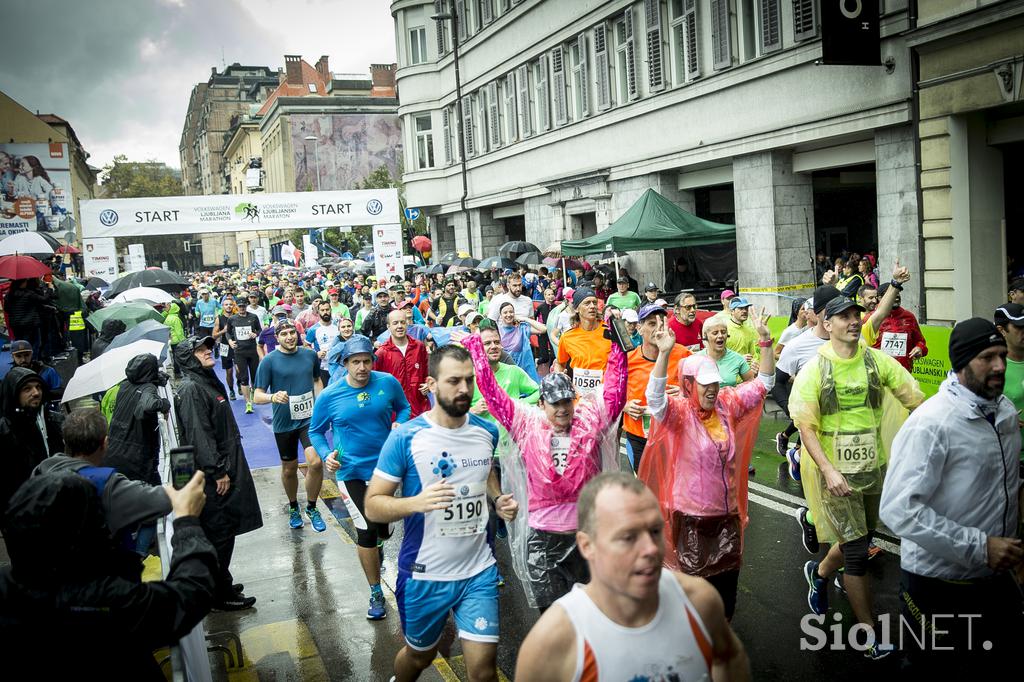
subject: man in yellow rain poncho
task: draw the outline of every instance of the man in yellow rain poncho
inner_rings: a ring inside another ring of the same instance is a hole
[[[888,447],[907,411],[921,403],[924,397],[916,381],[898,362],[880,351],[859,345],[864,308],[842,296],[830,300],[822,313],[831,339],[819,348],[816,360],[809,361],[796,377],[790,399],[790,414],[800,432],[803,448],[800,466],[805,495],[815,518],[818,540],[833,545],[821,562],[808,561],[803,568],[809,586],[808,603],[814,614],[823,615],[828,611],[827,581],[830,575],[845,565],[844,583],[855,617],[869,632],[865,655],[876,660],[893,651],[888,642],[875,642],[869,587],[865,571],[872,532],[878,522],[878,510],[888,456]]]

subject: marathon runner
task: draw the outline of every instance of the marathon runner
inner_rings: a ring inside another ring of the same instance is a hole
[[[665,551],[663,535],[664,523],[656,497],[634,476],[622,473],[603,473],[591,480],[579,494],[577,543],[590,568],[591,581],[585,585],[577,585],[538,620],[519,649],[515,678],[532,682],[564,682],[585,680],[593,682],[710,680],[740,680],[750,680],[749,664],[744,648],[726,620],[720,597],[705,580],[661,568]]]
[[[642,344],[627,355],[628,376],[627,385],[627,399],[623,414],[623,427],[632,455],[633,471],[639,471],[651,424],[650,412],[647,407],[646,392],[649,378],[659,355],[658,347],[654,342],[654,333],[666,327],[667,310],[659,306],[648,303],[640,309],[638,317]],[[666,395],[676,395],[679,390],[677,370],[680,362],[692,354],[688,348],[677,343],[668,360],[668,376],[666,390]]]
[[[234,298],[226,297],[221,302],[221,313],[217,316],[212,337],[216,344],[215,348],[221,360],[222,368],[225,373],[229,400],[233,401],[237,398],[235,389],[236,385],[234,370],[234,352],[229,343],[227,335],[230,317],[235,314]]]
[[[500,334],[494,326],[490,325],[479,330],[481,344],[491,370],[498,385],[505,393],[515,400],[520,400],[526,404],[535,405],[539,400],[539,385],[521,368],[515,365],[501,362],[503,349]],[[470,412],[497,424],[496,420],[490,413],[486,402],[480,390],[479,382],[476,382]]]
[[[675,335],[676,343],[684,346],[692,353],[696,353],[704,347],[703,340],[703,322],[697,319],[697,304],[696,297],[691,292],[682,292],[676,298],[673,314],[668,320],[668,325]]]
[[[272,403],[272,427],[282,464],[281,481],[289,501],[290,527],[296,530],[304,525],[299,509],[297,498],[298,448],[300,444],[307,464],[305,483],[307,498],[306,513],[315,531],[323,532],[327,527],[315,505],[322,484],[323,474],[322,463],[310,440],[309,425],[315,399],[323,388],[318,369],[319,365],[315,353],[309,349],[298,346],[298,333],[294,323],[286,319],[278,322],[275,328],[277,347],[263,358],[256,372],[254,402],[258,404]]]
[[[868,631],[867,658],[880,659],[892,652],[891,644],[875,640],[870,592],[866,574],[869,542],[878,521],[878,511],[889,448],[884,436],[906,416],[892,401],[885,400],[889,392],[908,410],[918,406],[924,397],[914,378],[890,356],[860,344],[863,308],[844,296],[831,299],[823,311],[824,325],[831,338],[818,348],[816,361],[808,362],[796,377],[789,403],[790,414],[798,428],[806,455],[801,457],[801,481],[814,518],[818,541],[833,544],[821,562],[810,560],[803,566],[809,588],[807,600],[812,612],[820,616],[828,611],[828,577],[840,567],[845,567],[843,583],[858,622]]]
[[[1024,437],[1024,419],[1020,415],[1024,414],[1024,305],[1013,303],[1005,303],[994,311],[994,323],[1006,342],[1007,352],[1005,378],[1003,394],[1011,401],[1018,413],[1022,437]],[[1022,442],[1020,465],[1021,478],[1024,479],[1024,442]]]
[[[388,523],[366,522],[365,498],[367,483],[371,478],[383,445],[392,429],[409,419],[410,407],[397,380],[389,374],[373,371],[373,344],[368,338],[358,334],[342,344],[341,361],[347,370],[344,377],[327,387],[317,400],[312,412],[311,439],[328,472],[334,475],[356,530],[358,556],[370,589],[368,620],[379,620],[386,617],[385,601],[380,582],[383,541],[391,536]],[[333,448],[329,445],[325,435],[332,432]]]
[[[493,498],[498,515],[509,522],[517,516],[518,504],[510,494],[502,494],[492,459],[499,435],[496,426],[475,415],[468,415],[474,384],[473,365],[465,348],[451,344],[437,349],[430,357],[428,385],[436,400],[432,409],[393,431],[386,441],[366,494],[367,520],[385,524],[404,518],[404,534],[399,559],[396,593],[406,645],[395,657],[395,681],[414,681],[433,661],[449,612],[453,612],[470,680],[497,679],[496,660],[499,626],[497,565],[486,534],[488,523],[487,500]],[[394,496],[401,485],[403,497]]]
[[[239,387],[246,403],[245,413],[250,415],[253,411],[253,405],[251,399],[251,382],[255,379],[259,358],[257,347],[257,338],[262,328],[261,323],[254,314],[247,312],[247,303],[244,298],[237,301],[235,314],[228,318],[226,338],[233,353]]]
[[[616,343],[612,345],[606,380],[592,397],[575,402],[577,393],[565,374],[548,374],[540,383],[540,409],[512,399],[496,382],[480,335],[456,337],[473,356],[478,386],[490,412],[518,446],[519,456],[513,451],[502,457],[502,473],[517,498],[528,502],[523,532],[512,538],[514,561],[523,560],[516,565],[528,594],[542,612],[578,582],[586,579],[586,567],[575,546],[576,519],[574,514],[577,496],[584,485],[602,470],[618,467],[617,421],[625,401],[626,381],[626,356]]]
[[[531,336],[546,334],[547,330],[546,326],[532,318],[521,318],[517,316],[514,305],[510,300],[500,304],[499,316],[497,327],[501,337],[503,349],[510,355],[517,365],[527,373],[533,381],[539,382],[540,380],[531,344]]]
[[[200,290],[200,297],[195,303],[195,316],[197,323],[196,335],[201,338],[209,337],[213,336],[218,313],[218,307],[217,302],[211,299],[210,290],[203,286]]]
[[[605,367],[609,360],[612,342],[604,336],[604,328],[599,313],[598,298],[593,290],[582,288],[574,291],[572,299],[574,308],[578,317],[578,323],[559,337],[557,359],[551,369],[552,373],[569,372],[574,386],[579,396],[589,395],[597,390],[603,383]]]
[[[408,313],[404,310],[394,309],[387,316],[388,331],[391,337],[376,350],[376,359],[378,370],[392,375],[399,381],[410,404],[413,418],[430,409],[430,405],[426,396],[428,389],[427,375],[428,371],[428,357],[425,344],[407,335],[408,323]]]
[[[321,381],[325,386],[329,383],[328,360],[328,353],[335,340],[340,334],[340,330],[333,317],[331,303],[323,300],[318,306],[317,311],[319,318],[317,324],[306,331],[306,341],[316,353],[320,361],[320,375]]]

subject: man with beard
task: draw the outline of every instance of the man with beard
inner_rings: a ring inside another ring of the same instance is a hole
[[[333,321],[332,305],[326,301],[322,301],[318,306],[319,320],[316,325],[306,330],[306,340],[316,354],[319,359],[319,371],[321,384],[326,386],[329,381],[328,362],[328,352],[341,332],[338,327]]]
[[[35,466],[48,457],[63,450],[60,428],[44,408],[45,384],[38,374],[24,367],[14,367],[6,375],[0,388],[0,402],[2,409],[0,420],[0,439],[6,452],[4,472],[0,479],[0,520],[10,498],[22,483],[28,479]]]
[[[447,344],[431,354],[427,383],[436,398],[432,410],[396,428],[386,440],[365,497],[368,521],[387,524],[404,518],[404,534],[399,560],[396,594],[406,646],[394,658],[395,679],[404,682],[414,680],[432,663],[450,611],[454,614],[470,679],[496,679],[496,659],[499,628],[498,593],[498,568],[487,537],[489,499],[494,501],[498,515],[509,522],[518,514],[518,503],[508,494],[502,494],[492,457],[498,441],[498,427],[475,415],[468,415],[474,386],[474,369],[465,347]],[[400,485],[404,497],[394,497]]]
[[[958,673],[995,679],[1019,664],[1019,635],[1024,629],[1021,592],[1012,573],[1021,569],[1024,555],[1020,533],[1018,456],[1021,444],[1017,410],[1003,393],[1007,354],[1006,342],[993,323],[977,317],[956,324],[949,338],[949,355],[953,371],[935,394],[908,418],[893,441],[894,458],[885,481],[880,510],[881,520],[901,538],[901,611],[913,631],[928,629],[931,637],[903,639],[908,668],[915,679],[953,679]]]
[[[411,415],[413,419],[431,408],[426,396],[428,389],[428,365],[427,352],[424,343],[408,336],[408,313],[403,310],[391,310],[387,319],[390,337],[376,352],[376,365],[378,370],[392,375],[398,380],[411,407]]]
[[[24,340],[15,340],[10,345],[10,352],[12,359],[12,366],[26,368],[40,375],[47,389],[44,399],[48,401],[60,399],[63,393],[64,387],[60,376],[54,368],[40,361],[34,359],[31,344]]]
[[[214,372],[213,339],[191,337],[178,345],[177,350],[182,376],[175,403],[181,444],[194,446],[196,468],[204,471],[206,502],[199,520],[216,552],[219,566],[214,597],[214,608],[221,610],[238,610],[251,608],[257,599],[244,596],[241,585],[234,585],[229,568],[237,536],[258,529],[263,525],[260,507],[250,470],[241,443],[241,436],[223,385]]]
[[[256,375],[254,400],[256,404],[272,403],[272,426],[282,465],[281,480],[289,503],[290,527],[295,530],[303,526],[297,498],[298,448],[300,444],[307,464],[305,483],[307,498],[306,513],[315,531],[322,532],[326,530],[326,525],[316,507],[316,501],[321,489],[323,474],[322,462],[311,442],[308,431],[315,399],[323,387],[320,364],[314,351],[298,347],[298,334],[294,323],[286,319],[277,323],[275,330],[277,347],[261,361]],[[328,310],[327,319],[331,319],[328,304],[324,303],[321,308]]]
[[[388,330],[388,316],[392,309],[390,294],[385,290],[382,289],[377,291],[375,296],[376,306],[365,317],[362,324],[359,329],[362,335],[366,336],[371,339],[376,339],[379,335]]]
[[[517,317],[524,319],[534,317],[534,308],[532,299],[523,294],[523,284],[522,277],[517,274],[509,274],[506,281],[508,293],[499,293],[494,295],[488,307],[487,317],[496,322],[499,318],[502,303],[507,302],[513,303]]]
[[[366,522],[365,498],[367,482],[371,479],[383,445],[392,429],[409,418],[409,404],[398,381],[389,374],[373,371],[373,344],[368,338],[358,335],[342,344],[340,358],[347,371],[345,376],[327,388],[315,403],[310,430],[310,437],[327,470],[334,475],[356,529],[358,556],[370,589],[368,620],[379,620],[386,617],[385,599],[380,583],[383,543],[390,535],[389,524]],[[334,447],[329,446],[326,437],[327,430],[332,431]]]
[[[450,279],[445,282],[442,296],[434,301],[432,309],[428,311],[427,318],[433,322],[435,327],[449,327],[458,323],[458,304],[459,300],[456,294],[456,286],[454,281]]]

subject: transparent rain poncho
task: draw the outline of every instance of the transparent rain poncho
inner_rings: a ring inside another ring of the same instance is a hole
[[[530,557],[529,543],[530,529],[554,533],[573,533],[577,526],[576,501],[583,486],[600,472],[618,470],[617,423],[626,397],[626,355],[613,343],[603,386],[594,393],[579,400],[576,405],[570,433],[558,437],[542,408],[513,400],[496,382],[478,336],[466,337],[463,343],[473,358],[476,382],[491,414],[509,433],[509,441],[499,443],[503,491],[512,493],[520,506],[518,517],[509,526],[509,542],[515,570],[521,580],[531,607],[537,604],[531,583],[543,578],[536,566],[561,564],[574,548],[575,542],[558,543],[557,549],[563,556]],[[561,460],[553,456],[552,437],[567,438],[568,449]]]
[[[880,495],[893,439],[912,408],[917,406],[924,398],[916,380],[894,359],[879,351],[858,346],[856,354],[848,359],[839,357],[829,342],[819,348],[817,357],[807,363],[794,380],[789,406],[791,418],[799,428],[812,430],[817,434],[824,454],[845,478],[852,492],[847,496],[835,496],[829,493],[824,477],[804,445],[801,449],[801,478],[808,506],[812,512],[819,542],[844,543],[862,538],[874,529],[865,511],[865,497]]]
[[[665,520],[666,566],[693,575],[706,577],[741,567],[743,531],[748,522],[747,509],[748,466],[756,439],[767,389],[760,380],[720,389],[713,410],[706,411],[701,408],[698,395],[699,386],[692,375],[683,374],[685,363],[679,363],[680,394],[666,397],[667,404],[663,416],[653,419],[651,432],[638,475],[657,496]],[[666,381],[652,378],[650,385]]]

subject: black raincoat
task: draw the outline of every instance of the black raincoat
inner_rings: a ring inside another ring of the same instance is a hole
[[[44,677],[100,675],[110,680],[164,680],[152,653],[154,649],[175,643],[199,623],[211,608],[217,564],[216,555],[195,516],[175,519],[170,570],[166,580],[141,583],[117,576],[118,552],[113,549],[96,488],[82,476],[66,471],[33,476],[12,498],[3,530],[12,565],[0,568],[0,642],[10,657],[45,670]]]
[[[194,445],[197,468],[204,470],[206,478],[206,504],[200,517],[209,538],[215,545],[230,538],[259,528],[263,525],[261,511],[251,473],[243,451],[240,434],[224,387],[212,369],[204,369],[194,355],[192,342],[188,340],[177,345],[175,352],[183,376],[177,391],[176,407],[181,445]],[[230,477],[230,488],[226,495],[217,495],[215,482],[226,474]]]
[[[90,356],[93,360],[100,356],[106,349],[116,336],[126,331],[126,325],[122,320],[109,319],[103,322],[100,334],[94,342],[91,348]]]
[[[27,480],[35,467],[48,456],[64,451],[59,425],[45,409],[45,403],[37,410],[28,410],[20,407],[19,394],[26,383],[34,380],[43,385],[45,399],[46,385],[37,373],[22,367],[13,367],[0,385],[3,413],[0,417],[0,462],[4,463],[0,471],[0,517],[7,505],[8,501],[21,484]],[[40,410],[43,416],[46,434],[40,430],[39,419]]]
[[[157,358],[150,354],[142,354],[129,361],[126,370],[126,378],[120,385],[108,432],[108,445],[103,465],[114,468],[129,479],[156,485],[161,484],[158,468],[160,441],[158,413],[170,410],[170,402],[158,394],[158,387],[166,384],[167,377],[159,371]]]

